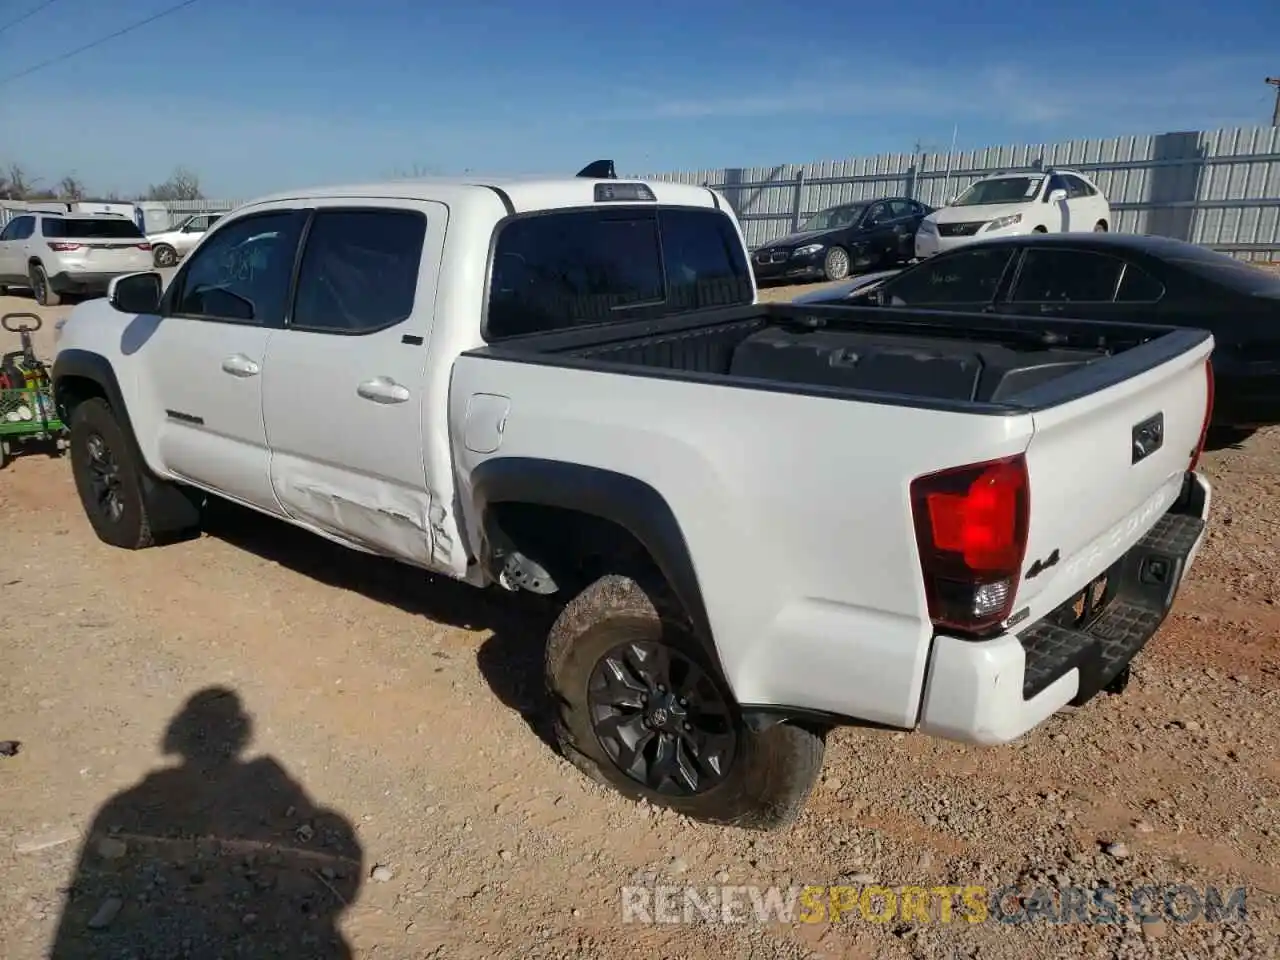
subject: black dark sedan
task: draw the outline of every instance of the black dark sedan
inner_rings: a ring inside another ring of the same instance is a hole
[[[848,203],[823,210],[807,220],[799,232],[772,240],[757,249],[751,258],[756,280],[826,279],[839,281],[854,272],[890,267],[910,260],[914,255],[914,238],[921,221],[934,209],[911,199],[898,197]]]
[[[1280,423],[1280,276],[1208,248],[1168,238],[1105,233],[1043,234],[986,240],[937,255],[880,281],[851,290],[805,296],[805,302],[839,302],[886,306],[1140,322],[1207,329],[1214,334],[1215,426],[1245,429]]]

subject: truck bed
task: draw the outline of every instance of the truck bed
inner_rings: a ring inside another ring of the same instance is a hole
[[[495,489],[476,480],[490,462],[576,507],[611,495],[633,512],[670,525],[643,543],[685,543],[724,670],[741,702],[756,705],[797,705],[839,713],[855,702],[860,720],[911,727],[919,721],[929,653],[947,630],[935,628],[922,571],[912,487],[918,480],[1013,460],[1026,466],[1029,511],[1020,572],[1007,603],[1009,630],[1028,630],[1095,583],[1158,523],[1183,492],[1211,397],[1207,363],[1214,341],[1206,331],[1061,320],[834,306],[755,305],[654,320],[523,336],[464,353],[455,361],[449,388],[450,424],[463,503],[492,501]],[[984,743],[1030,728],[1082,689],[1069,677],[1024,704],[1026,653],[1016,636],[1003,635],[1001,657],[970,703],[935,689],[930,723],[939,729],[979,728]],[[980,704],[1008,696],[1010,722],[983,717]],[[586,470],[590,477],[570,482],[564,473]]]
[[[503,358],[590,368],[612,367],[642,375],[723,382],[748,387],[918,403],[945,408],[1023,410],[1061,402],[1132,376],[1185,351],[1208,336],[1204,332],[1169,327],[1056,319],[828,305],[764,304],[653,321],[600,326],[515,338],[476,352]],[[1128,353],[1127,362],[1098,365],[1099,360]]]

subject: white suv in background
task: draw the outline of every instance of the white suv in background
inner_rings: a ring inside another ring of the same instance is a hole
[[[148,238],[152,245],[154,257],[154,265],[158,267],[167,267],[172,266],[193,249],[196,244],[221,216],[220,212],[190,215],[177,224],[163,231],[148,234]]]
[[[987,237],[1038,233],[1108,231],[1113,223],[1109,201],[1094,182],[1080,172],[1068,170],[1051,170],[1040,172],[996,175],[978,180],[946,205],[924,219],[915,237],[915,256],[922,258]]]
[[[41,306],[57,306],[63,295],[103,295],[114,277],[150,269],[152,262],[151,246],[134,221],[115,214],[69,214],[38,211],[17,214],[0,232],[0,294],[11,286],[29,287]]]

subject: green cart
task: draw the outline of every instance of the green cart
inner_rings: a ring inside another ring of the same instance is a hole
[[[51,444],[58,453],[66,448],[68,430],[59,417],[54,404],[51,380],[46,364],[35,355],[31,334],[43,327],[43,321],[38,315],[26,313],[9,313],[0,318],[0,326],[6,331],[19,334],[21,349],[0,356],[0,469],[7,464],[18,446],[33,443]]]

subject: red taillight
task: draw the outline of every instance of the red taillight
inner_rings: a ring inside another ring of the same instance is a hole
[[[1012,608],[1026,547],[1029,517],[1029,483],[1024,455],[947,470],[914,479],[910,488],[913,517],[931,619],[938,626],[970,631],[982,630],[1007,618]]]
[[[1206,390],[1206,407],[1199,440],[1190,460],[1189,471],[1195,471],[1202,454],[1211,422],[1214,404],[1214,376],[1211,358],[1205,360]]]
[[[136,245],[139,250],[145,251],[149,251],[152,249],[152,245],[148,242],[144,242]]]
[[[49,242],[49,246],[52,250],[60,252],[68,252],[80,249],[83,245],[79,243],[65,242]]]

